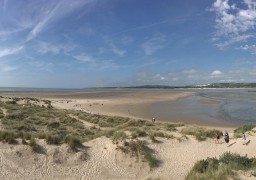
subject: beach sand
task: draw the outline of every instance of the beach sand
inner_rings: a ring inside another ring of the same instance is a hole
[[[186,92],[164,91],[159,90],[157,91],[130,91],[108,92],[84,92],[56,93],[41,93],[37,92],[31,93],[0,93],[0,96],[11,97],[30,97],[35,98],[46,99],[51,101],[53,106],[57,108],[64,109],[69,109],[80,110],[94,114],[100,114],[114,116],[118,116],[152,120],[153,116],[148,110],[151,104],[158,102],[169,101],[174,101],[180,98],[191,96],[195,94],[191,92]]]
[[[146,140],[150,149],[152,149],[154,157],[160,161],[159,167],[151,170],[147,163],[139,161],[134,157],[126,155],[117,149],[117,145],[113,143],[111,139],[105,137],[101,137],[84,143],[85,149],[76,153],[70,152],[65,144],[57,146],[51,145],[47,145],[44,140],[37,140],[42,148],[41,153],[33,153],[29,146],[21,145],[21,143],[14,145],[5,144],[0,142],[0,179],[93,179],[97,180],[102,179],[174,179],[172,180],[184,179],[196,161],[210,157],[218,157],[224,153],[229,151],[238,153],[242,155],[246,154],[250,157],[256,156],[255,145],[256,147],[256,133],[247,134],[247,139],[251,142],[247,145],[242,145],[241,139],[231,139],[229,148],[223,139],[221,144],[216,144],[212,138],[202,142],[199,142],[193,137],[189,135],[187,139],[180,142],[176,139],[156,138],[160,143],[153,143],[148,139],[141,138],[141,140]],[[146,107],[153,103],[163,101],[174,101],[180,98],[194,95],[194,93],[174,92],[163,91],[161,94],[152,91],[140,92],[120,92],[84,93],[0,93],[1,96],[20,97],[34,97],[42,99],[48,99],[52,101],[52,104],[55,108],[80,110],[96,114],[112,115],[147,119],[144,115],[146,111]],[[240,176],[246,179],[252,178],[246,173]],[[231,138],[233,128],[228,128]],[[175,132],[175,136],[181,136],[179,132]],[[227,128],[218,128],[223,131]],[[206,103],[214,103],[212,102],[203,102]]]
[[[22,145],[11,145],[0,143],[0,179],[87,179],[93,179],[97,180],[104,179],[158,179],[183,179],[193,166],[196,161],[210,157],[218,157],[225,152],[233,152],[252,157],[256,156],[255,145],[256,147],[256,141],[254,141],[256,134],[248,137],[251,142],[247,146],[242,144],[240,139],[230,141],[230,148],[222,139],[222,144],[215,144],[213,139],[202,142],[198,142],[192,137],[185,141],[179,142],[173,139],[157,138],[161,143],[149,143],[148,146],[154,151],[154,155],[160,162],[160,166],[151,171],[146,163],[138,162],[135,158],[125,154],[115,148],[116,146],[109,138],[103,137],[84,143],[86,147],[86,156],[81,152],[76,153],[68,152],[67,145],[55,146],[47,145],[42,139],[38,142],[43,148],[43,153],[33,153],[28,146]],[[245,175],[245,179],[250,178],[250,175]]]

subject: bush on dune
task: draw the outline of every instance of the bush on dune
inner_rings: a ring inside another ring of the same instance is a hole
[[[246,132],[250,131],[256,127],[255,125],[249,124],[247,125],[245,125],[241,127],[234,130],[234,136],[235,138],[239,138],[242,137],[242,133],[245,132]]]
[[[71,135],[67,135],[69,136],[66,136],[65,140],[65,144],[66,142],[72,150],[77,150],[77,148],[83,146],[79,138],[76,137]]]
[[[215,158],[208,158],[205,160],[201,160],[195,163],[195,164],[192,169],[188,174],[186,178],[188,180],[200,179],[204,180],[213,179],[228,179],[228,178],[232,179],[238,170],[248,170],[254,168],[256,168],[256,158],[249,158],[246,156],[241,156],[241,155],[228,152],[227,152],[220,156],[219,160]]]
[[[151,150],[147,147],[144,141],[139,141],[141,140],[133,141],[133,140],[129,142],[125,141],[123,146],[119,146],[119,150],[120,148],[124,153],[129,154],[132,156],[134,156],[139,159],[142,159],[142,161],[146,161],[149,165],[151,169],[157,167],[159,163],[157,159],[156,160],[152,154]]]
[[[186,127],[181,130],[181,133],[184,135],[191,135],[195,136],[195,138],[199,141],[203,141],[207,139],[205,138],[214,138],[218,136],[219,134],[219,136],[223,136],[222,132],[218,130],[212,129],[214,130],[208,130],[203,128],[191,127]]]

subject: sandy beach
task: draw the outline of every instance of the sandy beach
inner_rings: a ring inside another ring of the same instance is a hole
[[[216,144],[214,139],[209,138],[205,141],[199,142],[194,137],[189,135],[184,139],[180,131],[170,132],[175,138],[168,139],[159,137],[156,138],[159,143],[153,143],[147,138],[140,137],[139,140],[145,141],[147,145],[152,151],[155,158],[159,160],[159,167],[152,169],[144,162],[121,152],[117,147],[118,145],[113,143],[112,140],[106,137],[100,137],[82,144],[87,148],[76,153],[69,151],[67,145],[49,145],[43,140],[38,140],[39,145],[44,148],[41,153],[33,153],[29,147],[21,144],[13,145],[0,142],[0,179],[96,179],[94,180],[104,179],[184,179],[190,170],[197,161],[209,157],[215,157],[217,158],[225,152],[233,152],[255,158],[256,154],[255,148],[256,144],[255,138],[256,132],[246,133],[248,145],[243,145],[241,139],[234,139],[232,133],[234,128],[218,128],[222,132],[226,129],[230,132],[231,142],[227,145],[221,137],[221,144]],[[62,109],[70,109],[84,111],[94,114],[98,114],[128,117],[137,119],[140,118],[150,120],[145,114],[147,111],[147,107],[156,102],[169,101],[174,101],[178,99],[194,95],[194,93],[186,92],[173,92],[163,91],[160,95],[158,92],[148,91],[131,92],[127,91],[128,92],[71,93],[0,93],[0,96],[7,97],[30,97],[51,100],[53,108]],[[239,175],[241,179],[253,179],[249,173],[243,173]],[[209,100],[202,103],[216,104],[218,102]],[[95,125],[85,122],[83,126],[90,127]],[[211,126],[207,126],[207,129],[217,128]],[[192,125],[186,125],[186,127],[192,127]]]
[[[192,92],[188,92],[162,91],[160,89],[160,93],[157,91],[131,91],[109,92],[82,92],[60,93],[41,93],[37,92],[31,93],[18,93],[20,92],[14,93],[10,92],[0,93],[0,95],[8,97],[30,97],[51,100],[53,106],[57,108],[64,109],[69,109],[80,110],[94,114],[101,114],[113,116],[118,116],[135,118],[146,119],[151,120],[153,117],[148,110],[148,107],[152,104],[158,102],[170,101],[174,101],[180,98],[191,96],[196,94]]]
[[[0,143],[0,160],[1,164],[0,168],[1,172],[0,179],[96,179],[164,179],[184,179],[187,174],[197,160],[205,159],[208,157],[217,157],[228,151],[237,153],[251,157],[256,156],[255,148],[256,142],[254,141],[256,134],[252,134],[248,138],[251,142],[247,146],[243,145],[241,140],[231,140],[229,148],[226,143],[216,144],[210,139],[204,142],[198,142],[192,137],[185,141],[179,142],[176,140],[168,140],[161,138],[157,138],[161,143],[149,143],[149,147],[153,149],[155,156],[160,160],[160,166],[154,170],[150,170],[146,163],[139,162],[135,159],[116,150],[116,145],[109,139],[104,137],[96,139],[84,144],[88,149],[86,151],[89,156],[84,158],[87,160],[81,160],[82,151],[78,154],[68,153],[66,145],[56,146],[49,146],[43,141],[39,142],[44,148],[45,153],[39,154],[34,154],[27,146],[21,145],[11,145]],[[58,155],[61,160],[61,165],[55,162],[56,151],[60,153]],[[242,179],[250,179],[251,175],[244,173]]]

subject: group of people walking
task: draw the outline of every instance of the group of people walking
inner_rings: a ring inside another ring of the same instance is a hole
[[[225,130],[224,137],[225,142],[228,144],[229,144],[229,134],[227,130]],[[242,140],[244,146],[246,143],[246,137],[244,131],[242,135]],[[219,142],[220,140],[220,135],[217,135],[216,141],[218,142],[216,143],[221,143]]]

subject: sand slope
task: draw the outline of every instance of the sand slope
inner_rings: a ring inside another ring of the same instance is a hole
[[[69,151],[67,145],[55,146],[46,144],[43,140],[38,140],[41,147],[40,153],[33,153],[27,145],[12,145],[0,143],[0,179],[96,179],[145,179],[149,178],[172,179],[184,179],[187,174],[197,160],[204,159],[208,157],[218,157],[227,151],[234,152],[244,155],[246,154],[250,157],[256,156],[255,146],[256,147],[255,133],[247,138],[251,142],[247,145],[242,145],[241,139],[231,140],[229,148],[225,143],[219,144],[215,144],[213,139],[202,142],[198,142],[192,136],[187,140],[180,142],[174,139],[170,139],[156,138],[161,142],[157,143],[152,143],[147,140],[149,146],[154,152],[154,156],[161,162],[159,167],[151,170],[146,163],[137,160],[136,158],[126,155],[116,148],[117,146],[109,139],[105,137],[98,138],[84,144],[86,148],[76,153]],[[246,174],[241,174],[241,178],[248,178]]]

